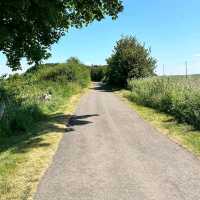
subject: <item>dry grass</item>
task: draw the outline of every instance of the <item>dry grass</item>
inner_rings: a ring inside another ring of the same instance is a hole
[[[56,112],[50,115],[48,120],[40,123],[34,128],[33,132],[29,135],[22,138],[21,137],[19,142],[16,137],[12,138],[13,142],[9,141],[9,146],[2,146],[0,153],[0,200],[17,200],[32,199],[33,195],[36,190],[38,182],[51,162],[52,158],[56,151],[59,143],[66,128],[66,123],[70,116],[73,112],[76,105],[80,98],[80,94],[74,96],[61,108]]]

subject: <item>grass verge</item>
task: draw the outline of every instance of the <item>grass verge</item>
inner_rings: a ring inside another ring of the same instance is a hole
[[[131,101],[129,97],[130,97],[131,92],[126,90],[122,90],[115,92],[118,95],[125,101],[128,102],[129,106],[135,110],[140,116],[151,124],[160,132],[165,134],[171,139],[180,145],[184,147],[195,154],[195,155],[200,156],[200,132],[199,130],[195,130],[194,127],[184,123],[179,123],[173,116],[163,113],[151,108],[136,104],[135,102]]]
[[[66,124],[68,120],[73,112],[83,92],[68,98],[65,103],[55,112],[49,114],[46,120],[42,122],[37,123],[33,130],[28,133],[21,136],[14,136],[0,141],[0,200],[22,200],[29,199],[29,200],[33,198],[33,194],[36,190],[38,182],[51,162],[52,158],[56,151],[59,143],[66,128]]]

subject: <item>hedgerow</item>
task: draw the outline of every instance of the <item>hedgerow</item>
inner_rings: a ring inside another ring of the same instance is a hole
[[[34,123],[42,119],[44,119],[47,114],[57,109],[59,105],[63,103],[69,97],[76,93],[89,84],[90,80],[90,74],[89,70],[86,66],[79,64],[73,65],[65,64],[61,64],[51,65],[45,64],[47,65],[41,65],[37,67],[29,69],[27,72],[21,75],[15,74],[6,79],[0,79],[0,107],[2,115],[0,122],[0,136],[4,136],[20,134],[25,133],[34,125]]]
[[[154,77],[155,78],[150,78],[134,80],[130,80],[128,84],[131,91],[131,93],[129,97],[131,100],[143,105],[151,107],[170,114],[174,116],[178,121],[185,122],[192,125],[196,128],[200,129],[200,92],[199,88],[200,80],[199,78],[190,78],[188,79],[176,77],[168,77],[164,78]]]

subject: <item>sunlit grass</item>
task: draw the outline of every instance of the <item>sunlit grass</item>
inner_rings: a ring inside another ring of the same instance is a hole
[[[143,118],[147,121],[151,123],[155,128],[159,130],[159,132],[166,134],[167,136],[176,142],[192,152],[198,156],[200,156],[200,131],[195,129],[191,126],[187,124],[183,123],[179,123],[173,116],[160,112],[155,109],[154,109],[140,105],[137,104],[129,99],[130,95],[131,92],[126,90],[122,90],[116,93],[121,96],[124,101],[127,101],[130,106],[131,107]]]
[[[0,141],[0,200],[17,200],[32,199],[38,183],[41,177],[51,162],[52,158],[55,153],[59,143],[66,128],[67,121],[74,110],[75,106],[80,98],[80,93],[69,99],[63,99],[63,102],[57,111],[49,114],[46,120],[37,124],[30,132],[21,136],[14,136]]]
[[[169,77],[153,77],[142,79],[135,80],[137,79],[130,80],[128,86],[131,92],[129,98],[141,105],[147,106],[174,116],[177,120],[181,122],[185,122],[191,125],[200,130],[200,92],[199,88],[200,84],[200,80],[199,76],[191,76],[186,79],[184,76],[171,76]]]

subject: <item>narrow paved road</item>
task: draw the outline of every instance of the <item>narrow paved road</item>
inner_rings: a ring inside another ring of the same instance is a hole
[[[47,171],[40,183],[35,198],[37,200],[200,200],[200,161],[191,154],[171,141],[165,136],[159,133],[143,120],[123,102],[113,94],[97,87],[83,97],[74,116],[70,122],[71,127],[65,134],[61,142],[57,153],[51,166]]]

